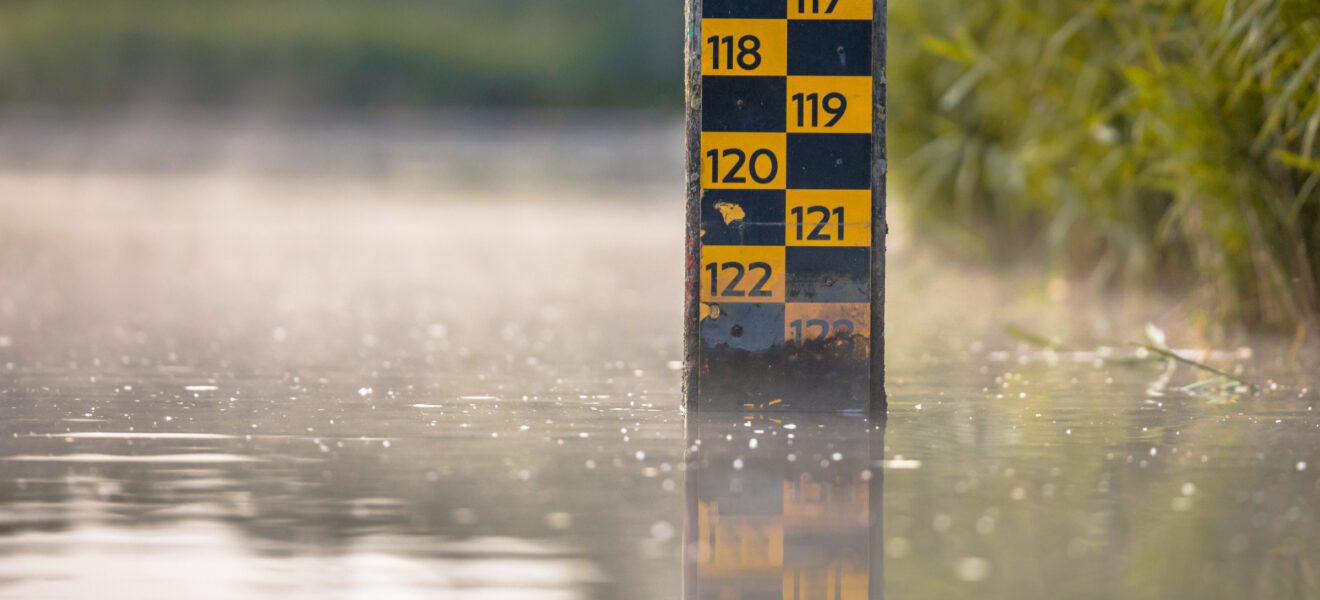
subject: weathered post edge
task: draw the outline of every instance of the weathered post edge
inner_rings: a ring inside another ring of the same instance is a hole
[[[887,246],[887,79],[887,0],[874,0],[872,51],[873,101],[872,205],[874,212],[872,222],[872,256],[870,292],[871,298],[871,413],[884,414],[887,410],[887,399],[885,373],[885,313]]]
[[[700,173],[701,87],[701,53],[700,26],[703,0],[685,0],[685,65],[684,86],[686,143],[685,154],[685,175],[686,197],[684,309],[684,345],[682,394],[684,405],[689,414],[695,414],[697,407],[696,397],[699,386],[699,371],[700,263],[700,202],[701,196]]]
[[[701,22],[704,0],[685,0],[685,77],[685,173],[686,195],[684,306],[684,334],[682,392],[685,411],[692,417],[699,409],[697,400],[700,378],[699,347],[700,305],[701,165],[702,95]],[[888,410],[885,371],[885,313],[887,245],[887,0],[874,0],[872,37],[873,115],[872,156],[872,251],[870,293],[870,413],[883,416]]]

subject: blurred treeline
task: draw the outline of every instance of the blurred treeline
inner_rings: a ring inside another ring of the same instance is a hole
[[[156,102],[221,105],[260,103],[329,106],[563,106],[567,105],[681,107],[682,0],[0,0],[0,105],[99,107]]]
[[[926,0],[891,2],[890,109],[896,172],[913,215],[957,244],[992,257],[1044,249],[1060,273],[1089,274],[1102,283],[1167,283],[1193,293],[1188,304],[1210,323],[1234,320],[1288,327],[1316,319],[1320,249],[1320,0]]]
[[[890,0],[890,125],[895,187],[923,232],[995,260],[1032,251],[1048,257],[1058,274],[1087,275],[1102,284],[1158,284],[1195,292],[1188,303],[1210,322],[1233,320],[1284,326],[1314,320],[1320,299],[1320,0]],[[683,0],[0,0],[0,104],[98,108],[153,103],[236,105],[268,103],[330,107],[636,107],[681,110]]]

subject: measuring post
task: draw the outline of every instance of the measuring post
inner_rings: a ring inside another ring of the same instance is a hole
[[[763,409],[768,410],[866,412],[884,408],[883,321],[885,246],[885,70],[886,0],[686,0],[687,220],[685,398],[690,411]]]

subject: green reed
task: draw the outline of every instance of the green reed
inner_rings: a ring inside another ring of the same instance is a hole
[[[895,176],[916,223],[925,231],[996,258],[1043,248],[1056,272],[1088,275],[1102,284],[1155,284],[1183,291],[1205,320],[1286,326],[1316,319],[1320,256],[1320,4],[1310,0],[1002,0],[995,2],[931,1],[891,3],[890,107]]]

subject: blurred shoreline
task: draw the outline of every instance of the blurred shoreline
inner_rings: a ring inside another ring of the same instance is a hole
[[[607,110],[559,111],[361,111],[268,109],[228,110],[142,108],[130,111],[77,112],[11,109],[0,113],[0,171],[15,173],[123,173],[157,175],[234,172],[265,177],[376,179],[433,187],[490,188],[557,186],[575,188],[681,188],[683,173],[682,117],[668,112]]]

